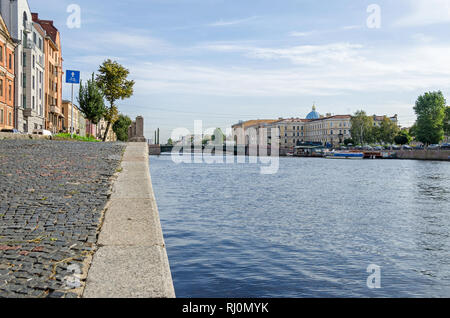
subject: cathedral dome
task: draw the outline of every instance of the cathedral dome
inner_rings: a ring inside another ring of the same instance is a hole
[[[311,112],[307,115],[306,119],[312,120],[314,119],[318,119],[320,118],[320,114],[316,111],[316,106],[314,105]]]

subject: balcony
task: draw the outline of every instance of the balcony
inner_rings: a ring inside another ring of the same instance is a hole
[[[23,116],[26,117],[34,117],[34,113],[32,109],[31,108],[27,108],[23,110]]]
[[[30,41],[26,41],[23,46],[26,49],[33,49],[37,46],[33,43],[35,42]]]
[[[27,33],[31,33],[32,31],[32,23],[27,21],[24,21],[23,25],[24,29],[24,32]]]
[[[50,106],[50,113],[53,113],[58,115],[62,115],[62,113],[61,108],[60,108],[57,106],[52,105],[54,106]]]

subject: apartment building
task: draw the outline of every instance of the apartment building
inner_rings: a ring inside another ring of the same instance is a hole
[[[267,139],[267,144],[271,145],[272,135],[272,129],[277,129],[279,133],[280,149],[291,149],[301,143],[306,142],[313,142],[325,145],[335,146],[341,144],[346,139],[351,138],[351,115],[335,115],[327,114],[324,116],[319,114],[314,104],[311,112],[304,118],[296,118],[273,120],[243,122],[233,126],[233,135],[235,135],[235,128],[240,128],[244,127],[244,137],[239,138],[239,140],[245,140],[245,144],[248,145],[251,137],[249,133],[250,129],[253,129],[253,134],[256,132],[260,143],[264,128],[264,133]]]
[[[73,121],[72,123],[72,103],[67,100],[62,100],[62,112],[64,117],[63,126],[63,131],[67,133],[71,133],[70,128],[73,123],[73,129],[73,133],[82,136],[86,136],[86,120],[83,114],[77,105],[73,104]]]
[[[103,117],[99,122],[97,126],[97,139],[103,139],[104,134],[105,135],[107,124],[107,122]],[[112,128],[112,125],[111,125],[108,132],[107,137],[105,141],[110,142],[112,142],[117,141],[117,137]]]
[[[240,121],[236,124],[232,126],[232,135],[233,139],[237,145],[241,145],[248,144],[248,136],[246,139],[245,133],[250,127],[254,127],[252,128],[258,127],[261,125],[267,124],[271,124],[278,121],[279,120],[267,119],[257,119],[259,120]]]
[[[62,81],[63,75],[62,64],[63,62],[62,55],[60,34],[52,20],[44,20],[40,19],[37,13],[32,13],[32,18],[34,22],[40,25],[45,32],[44,43],[45,68],[44,77],[44,96],[45,122],[46,129],[54,133],[63,132],[64,116],[62,112]]]
[[[11,129],[15,128],[15,122],[14,93],[15,71],[15,59],[14,52],[17,45],[14,41],[2,16],[0,14],[0,129]]]
[[[26,133],[31,133],[35,130],[45,128],[45,118],[44,103],[45,85],[44,81],[45,65],[44,43],[45,31],[38,23],[32,22],[32,31],[26,40],[23,45],[23,70],[22,77],[23,93],[22,100],[23,98],[24,111],[23,113],[25,122],[24,131]]]
[[[13,1],[7,0],[0,0],[0,12],[9,31],[11,36],[18,44],[15,50],[15,59],[16,63],[14,63],[15,71],[14,108],[15,108],[14,117],[14,124],[15,128],[22,132],[28,131],[27,119],[24,115],[24,111],[26,106],[24,103],[26,92],[24,88],[24,84],[27,81],[24,66],[24,48],[29,42],[29,35],[33,32],[32,19],[30,9],[26,0],[17,0]]]

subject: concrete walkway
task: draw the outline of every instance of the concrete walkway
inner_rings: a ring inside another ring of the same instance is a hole
[[[122,165],[122,170],[113,186],[113,193],[108,205],[98,242],[99,248],[94,257],[88,275],[83,297],[88,298],[174,298],[175,294],[156,203],[152,187],[149,169],[148,147],[146,143],[129,143],[124,154]]]

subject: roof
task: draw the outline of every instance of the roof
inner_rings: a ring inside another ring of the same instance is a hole
[[[8,28],[1,14],[0,15],[0,31],[5,37],[8,42],[12,44],[16,44],[15,43],[12,38]]]
[[[251,120],[243,122],[241,122],[232,126],[232,128],[238,127],[240,126],[244,128],[248,128],[246,127],[257,125],[263,123],[272,123],[277,121],[279,120],[267,119],[259,119],[257,120]]]
[[[282,123],[302,123],[311,121],[308,119],[294,118],[291,118],[287,119],[283,119],[277,122]]]
[[[317,121],[333,119],[350,119],[353,117],[350,115],[332,115],[334,116],[329,116],[316,119],[310,121]]]
[[[51,39],[56,46],[57,44],[57,39],[59,31],[58,30],[54,25],[54,24],[53,20],[43,20],[39,19],[38,13],[32,13],[32,16],[33,22],[39,23],[41,26],[46,32],[46,33]]]

